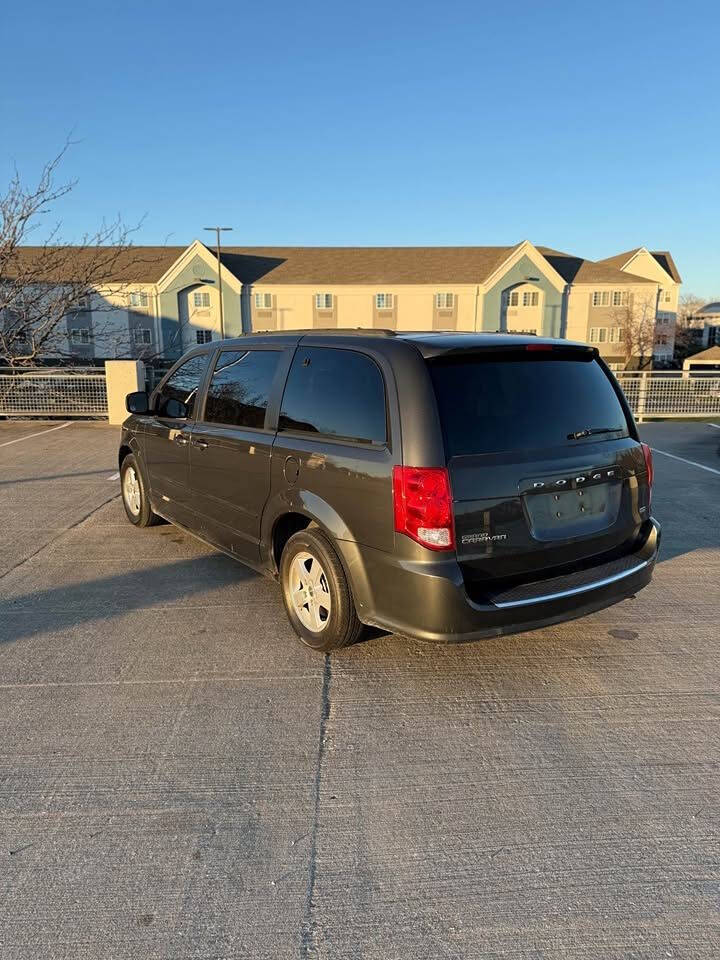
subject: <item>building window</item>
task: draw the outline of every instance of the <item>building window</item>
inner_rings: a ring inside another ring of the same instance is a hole
[[[78,297],[76,304],[76,309],[80,311],[84,311],[89,310],[90,306],[90,300],[89,295],[85,294]]]
[[[148,294],[145,292],[132,292],[130,295],[130,303],[131,307],[140,308],[147,308],[148,304]]]
[[[194,308],[210,308],[210,297],[209,292],[196,291],[193,295]]]
[[[315,305],[318,310],[333,310],[333,295],[328,293],[319,293],[315,295]]]
[[[657,335],[655,338],[655,343],[658,345],[668,345],[668,335]]]
[[[255,305],[256,309],[261,309],[268,310],[272,309],[272,293],[255,293]]]
[[[531,306],[533,307],[538,305],[539,297],[538,292],[525,291],[523,294],[522,306],[527,307]]]
[[[615,342],[613,343],[623,342],[624,338],[624,333],[622,327],[613,327],[609,329],[609,342]]]
[[[664,294],[664,302],[667,302],[666,303],[671,301],[671,295],[670,291],[665,291]]]
[[[89,344],[91,339],[89,328],[76,328],[71,331],[71,342],[74,344]]]
[[[204,344],[212,342],[212,331],[205,329],[196,330],[196,342],[199,344]]]
[[[508,305],[513,307],[518,305],[519,299],[519,295],[517,291],[513,291],[508,296]]]
[[[436,309],[445,309],[449,310],[453,309],[454,303],[454,293],[437,293],[435,296]]]
[[[134,341],[136,345],[148,345],[152,343],[152,334],[150,329],[146,328],[138,328],[140,327],[134,329]]]
[[[628,301],[628,296],[626,291],[613,291],[612,296],[612,305],[615,307],[626,306]]]
[[[393,306],[393,295],[388,293],[379,293],[375,295],[375,302],[377,310],[390,310]]]
[[[607,341],[608,328],[604,327],[590,327],[590,342],[597,343],[603,343]]]
[[[608,306],[610,302],[610,291],[595,291],[592,295],[592,307]]]

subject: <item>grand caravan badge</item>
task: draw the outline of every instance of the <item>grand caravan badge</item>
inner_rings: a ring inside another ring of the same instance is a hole
[[[492,542],[503,541],[507,540],[507,534],[496,534],[492,535],[486,532],[481,532],[479,533],[475,533],[463,535],[461,538],[461,544],[470,544]]]

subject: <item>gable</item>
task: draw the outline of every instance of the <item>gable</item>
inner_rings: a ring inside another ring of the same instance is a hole
[[[643,247],[603,259],[599,263],[651,280],[659,284],[667,286],[669,282],[680,284],[682,281],[673,259],[669,251],[650,251]]]
[[[158,282],[158,291],[163,294],[171,289],[177,291],[190,285],[210,282],[217,284],[217,257],[210,252],[206,246],[198,241],[194,241],[176,260]],[[223,285],[227,284],[229,288],[237,293],[241,292],[241,283],[223,262],[222,271],[222,277]]]
[[[633,255],[633,256],[624,268],[624,271],[643,277],[656,282],[661,285],[666,285],[673,280],[663,269],[657,261],[648,251],[643,248]]]
[[[675,264],[672,256],[669,251],[650,251],[651,255],[676,283],[681,284],[682,280]]]

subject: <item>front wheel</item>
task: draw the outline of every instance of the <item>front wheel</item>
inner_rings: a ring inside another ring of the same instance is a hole
[[[127,517],[135,526],[142,527],[152,526],[160,522],[160,518],[152,510],[145,481],[134,455],[130,454],[122,461],[120,473],[121,477],[121,488],[123,503]]]
[[[280,577],[283,599],[289,620],[300,640],[315,651],[326,652],[352,644],[360,637],[363,627],[356,614],[350,586],[337,554],[328,538],[315,528],[295,533],[288,541],[281,556]]]

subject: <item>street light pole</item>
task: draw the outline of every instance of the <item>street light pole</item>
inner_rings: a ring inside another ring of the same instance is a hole
[[[220,250],[220,233],[226,231],[230,231],[234,228],[228,227],[215,226],[213,227],[206,227],[203,229],[216,233],[216,249],[217,261],[218,283],[220,306],[220,327],[221,339],[225,338],[223,299],[221,267]]]

